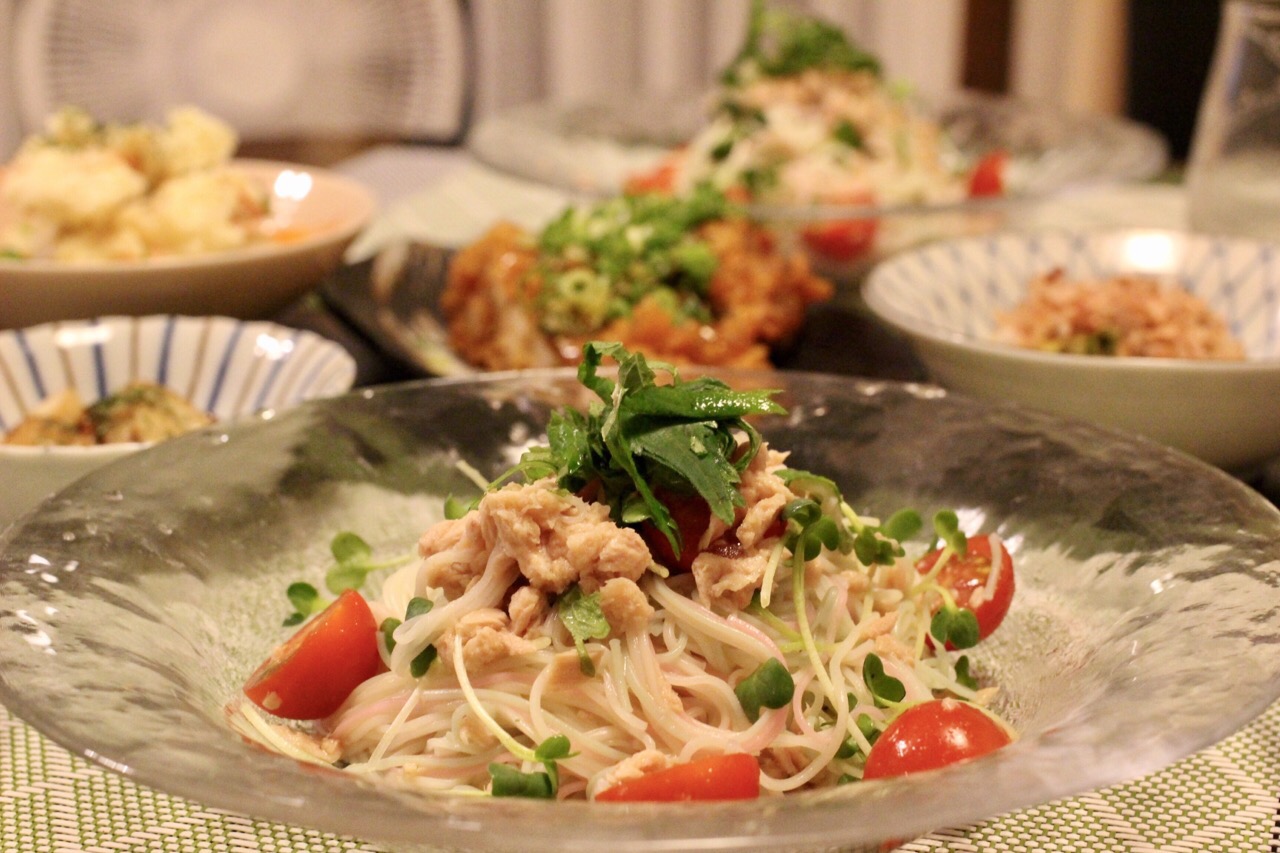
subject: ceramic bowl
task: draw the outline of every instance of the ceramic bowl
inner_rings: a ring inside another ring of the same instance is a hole
[[[371,191],[356,181],[323,169],[282,162],[240,159],[231,165],[257,181],[269,193],[273,228],[289,238],[230,250],[192,255],[156,257],[137,261],[63,262],[48,260],[0,259],[0,328],[20,328],[50,321],[104,316],[160,314],[219,315],[250,319],[270,317],[311,289],[340,263],[343,250],[372,217],[377,203]]]
[[[147,380],[163,384],[224,423],[262,410],[280,410],[308,399],[342,393],[350,388],[355,376],[355,361],[342,347],[315,334],[263,321],[245,322],[226,317],[153,316],[116,317],[48,324],[0,332],[0,434],[9,433],[41,400],[66,389],[74,389],[86,406],[116,391],[132,380]],[[86,472],[140,450],[146,444],[129,442],[88,446],[21,446],[0,444],[0,528]]]
[[[902,254],[874,269],[862,293],[871,312],[908,336],[933,379],[946,387],[991,400],[1009,401],[1138,433],[1232,471],[1247,472],[1280,452],[1280,250],[1266,242],[1211,237],[1168,230],[1105,230],[1010,233],[934,244]],[[1068,278],[1100,278],[1122,273],[1144,274],[1186,288],[1222,316],[1247,352],[1243,362],[1137,357],[1105,357],[1042,352],[999,343],[994,338],[996,315],[1022,302],[1032,277],[1060,267]]]

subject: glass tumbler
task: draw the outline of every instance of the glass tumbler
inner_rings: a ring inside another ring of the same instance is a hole
[[[1223,4],[1221,25],[1213,59],[1197,117],[1187,170],[1187,183],[1190,226],[1196,231],[1280,240],[1280,3],[1275,0],[1228,0]]]

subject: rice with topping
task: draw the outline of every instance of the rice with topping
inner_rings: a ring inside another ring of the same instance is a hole
[[[1182,288],[1144,276],[1122,275],[1102,280],[1071,280],[1058,268],[1031,281],[1026,299],[1012,310],[996,315],[996,339],[1002,342],[1043,351],[1075,354],[1200,359],[1242,360],[1246,357],[1243,346],[1232,334],[1225,320],[1202,300]]]

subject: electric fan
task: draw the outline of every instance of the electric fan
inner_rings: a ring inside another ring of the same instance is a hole
[[[15,28],[14,70],[22,120],[29,131],[40,127],[47,115],[65,105],[79,105],[101,120],[160,120],[170,107],[191,103],[225,120],[247,139],[372,135],[440,142],[458,141],[465,132],[470,98],[470,25],[464,0],[54,0],[27,0],[20,5]]]

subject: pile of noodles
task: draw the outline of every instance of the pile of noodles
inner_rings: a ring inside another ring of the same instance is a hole
[[[857,780],[870,745],[867,737],[891,715],[870,688],[864,664],[873,655],[885,674],[903,683],[906,704],[945,694],[987,703],[995,688],[975,690],[957,678],[958,654],[938,649],[927,639],[931,611],[938,601],[907,556],[890,565],[865,566],[853,555],[823,549],[796,577],[795,564],[777,536],[765,537],[741,559],[754,561],[755,585],[720,595],[692,573],[672,574],[653,562],[635,584],[652,610],[612,626],[608,635],[584,644],[595,674],[584,674],[575,644],[553,607],[536,609],[532,618],[506,613],[528,581],[503,538],[480,523],[469,536],[434,536],[435,552],[387,577],[371,606],[377,619],[402,616],[413,597],[427,597],[436,604],[429,612],[403,623],[394,633],[394,650],[382,653],[390,669],[364,682],[301,749],[297,735],[258,725],[275,747],[295,755],[318,754],[354,773],[430,791],[485,793],[492,761],[536,771],[529,751],[552,736],[567,736],[573,754],[559,762],[559,798],[590,796],[624,778],[703,756],[741,752],[760,756],[763,792],[781,793]],[[783,662],[795,681],[794,696],[784,708],[762,710],[752,722],[733,688],[770,658]],[[502,634],[507,645],[477,668],[468,666],[463,643],[487,629],[490,640]],[[424,580],[466,563],[484,569],[449,595]],[[421,678],[410,675],[410,662],[432,643],[440,656]],[[582,501],[543,482],[498,491],[543,490],[565,501]],[[876,524],[842,505],[841,509],[854,524]],[[776,465],[782,456],[765,448],[759,454]],[[482,517],[490,494],[475,512]],[[1002,546],[993,535],[992,553]],[[618,536],[635,534],[618,526]]]

